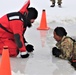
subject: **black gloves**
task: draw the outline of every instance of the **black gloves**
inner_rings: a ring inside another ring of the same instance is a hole
[[[53,47],[52,50],[52,54],[57,57],[59,57],[59,56],[61,53],[61,51],[55,47]]]
[[[29,54],[24,52],[21,52],[21,57],[24,58],[28,58],[29,56]]]
[[[35,47],[30,44],[29,44],[27,45],[26,46],[26,50],[29,52],[33,52],[34,48]]]
[[[31,44],[26,43],[26,52],[20,52],[21,57],[24,58],[28,58],[29,57],[29,53],[27,52],[33,52],[34,48]]]
[[[75,58],[75,63],[72,58],[70,59],[69,60],[69,61],[71,65],[71,67],[72,65],[75,70],[76,70],[76,60]]]
[[[76,71],[76,62],[71,62],[71,64]]]

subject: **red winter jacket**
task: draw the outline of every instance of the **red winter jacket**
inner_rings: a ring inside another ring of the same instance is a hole
[[[30,1],[28,0],[28,2],[21,8],[19,12],[15,12],[7,14],[0,18],[0,40],[3,41],[5,41],[2,39],[7,39],[15,41],[19,50],[21,51],[19,52],[25,52],[26,50],[25,43],[24,45],[24,41],[23,34],[25,29],[26,31],[26,27],[24,26],[26,22],[25,23],[26,19],[24,21],[24,17],[26,17],[22,15],[25,13],[28,13],[27,8],[30,3]]]

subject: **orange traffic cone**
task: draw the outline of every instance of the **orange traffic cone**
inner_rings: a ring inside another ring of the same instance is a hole
[[[10,61],[9,55],[8,46],[4,46],[4,48],[2,54],[1,64],[0,71],[0,75],[11,75],[11,74]]]
[[[46,14],[45,10],[42,11],[42,16],[40,24],[40,27],[36,28],[39,30],[47,30],[51,28],[47,27]]]

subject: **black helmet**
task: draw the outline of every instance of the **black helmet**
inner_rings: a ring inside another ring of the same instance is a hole
[[[28,9],[28,14],[27,18],[30,20],[31,19],[36,19],[38,15],[38,12],[35,8],[31,7],[29,8]]]

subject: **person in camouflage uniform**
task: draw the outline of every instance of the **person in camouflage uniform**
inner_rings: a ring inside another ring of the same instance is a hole
[[[76,69],[76,62],[73,62],[73,58],[74,59],[76,60],[76,44],[75,40],[68,36],[67,37],[67,33],[66,30],[62,27],[56,27],[54,30],[54,39],[57,41],[56,46],[57,47],[53,47],[52,50],[52,54],[56,57],[58,57],[64,59],[69,60],[72,66]]]
[[[52,3],[51,7],[54,7],[56,2],[56,0],[49,0],[53,2]],[[61,7],[62,0],[58,0],[58,2],[57,2],[59,7]]]

